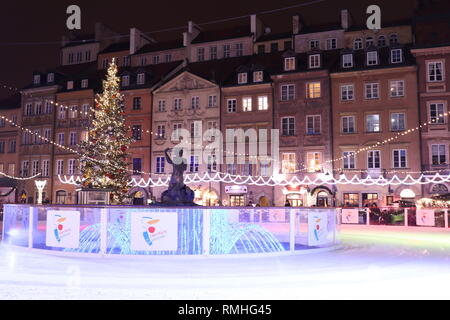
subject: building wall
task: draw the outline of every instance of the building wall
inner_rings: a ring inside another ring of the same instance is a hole
[[[362,72],[351,72],[335,73],[331,74],[333,109],[333,125],[334,159],[342,158],[345,151],[352,152],[375,145],[393,137],[399,132],[392,132],[390,122],[392,113],[399,112],[406,114],[406,130],[414,128],[419,125],[417,90],[417,71],[415,66],[395,68],[386,68],[375,70],[366,70]],[[420,154],[420,141],[419,132],[415,131],[402,136],[390,143],[371,149],[380,151],[381,159],[381,169],[373,171],[373,176],[377,177],[381,174],[390,179],[395,174],[402,178],[406,177],[406,172],[413,172],[412,177],[419,177],[421,159]],[[362,206],[362,193],[374,193],[378,195],[378,205],[387,205],[387,196],[394,196],[394,200],[399,200],[401,191],[407,186],[392,187],[374,186],[362,186],[340,185],[338,195],[338,204],[344,204],[344,193],[359,193],[359,202]],[[363,179],[367,176],[368,164],[368,152],[364,151],[356,155],[356,170],[344,170],[343,160],[335,163],[335,177],[338,178],[340,173],[344,173],[349,179],[356,175]],[[393,169],[393,149],[407,149],[407,168]],[[389,84],[390,80],[404,80],[405,86],[405,92],[404,97],[391,98],[389,94]],[[379,99],[366,100],[364,96],[364,85],[368,82],[378,82],[380,87]],[[366,116],[371,114],[380,114],[381,131],[377,133],[367,133]],[[355,116],[356,132],[351,134],[342,133],[342,116]],[[354,101],[341,101],[341,85],[354,84]],[[410,188],[416,193],[418,199],[421,195],[421,189],[414,186]]]
[[[243,129],[244,132],[250,129],[256,130],[259,141],[263,141],[259,135],[259,130],[267,130],[267,156],[272,159],[271,131],[273,128],[273,96],[272,83],[255,85],[226,87],[222,89],[221,128],[225,142],[227,129]],[[236,195],[236,190],[239,190],[238,186],[222,183],[221,187],[222,197],[222,202],[225,206],[231,204],[231,196],[244,196],[244,205],[251,204],[260,204],[265,201],[260,198],[264,197],[269,201],[268,205],[273,205],[273,187],[267,186],[263,186],[247,185],[247,191]],[[252,176],[260,176],[260,164],[257,160],[256,154],[251,157],[246,157],[245,161],[252,165]],[[258,110],[258,97],[266,96],[268,100],[268,110]],[[228,112],[227,105],[230,99],[237,99],[237,110],[233,113]],[[252,98],[252,111],[244,111],[243,102],[244,98]],[[242,163],[236,163],[236,175],[241,175],[246,177]],[[227,164],[226,159],[230,157],[230,153],[224,152],[224,162],[222,166],[222,172],[227,173]],[[233,195],[226,192],[227,187],[233,187]],[[247,152],[249,152],[249,147],[246,143]]]
[[[116,62],[120,68],[124,66],[124,58],[129,56],[129,51],[118,51],[120,52],[107,53],[99,54],[97,61],[98,63],[98,69],[100,70],[105,69],[104,66],[104,61],[108,59],[108,63],[111,63],[113,58],[116,58],[118,62]],[[131,65],[131,56],[130,59],[130,64],[128,65]]]
[[[131,58],[131,64],[133,67],[142,66],[142,58],[146,59],[146,64],[144,65],[149,65],[153,64],[153,57],[158,56],[161,64],[166,62],[165,58],[166,54],[171,54],[171,61],[181,61],[185,59],[186,55],[186,48],[177,48],[175,49],[167,50],[152,52],[133,55]]]
[[[87,44],[66,47],[61,49],[61,65],[69,65],[85,63],[96,61],[98,54],[100,50],[100,43],[96,42],[91,43]],[[77,54],[80,54],[81,59],[77,59]],[[73,56],[73,61],[70,60],[71,55]],[[88,53],[88,56],[85,55]]]
[[[360,38],[363,42],[363,48],[365,48],[365,39],[368,37],[372,37],[374,40],[374,44],[377,45],[378,38],[382,35],[386,37],[386,45],[389,45],[389,38],[391,34],[397,34],[399,44],[409,44],[413,43],[412,27],[408,25],[402,26],[384,27],[380,30],[375,32],[374,30],[366,29],[355,31],[349,31],[345,32],[344,37],[344,48],[353,48],[354,40]]]
[[[344,48],[345,43],[344,40],[344,30],[331,30],[331,31],[312,33],[303,34],[299,34],[295,35],[294,41],[295,45],[295,51],[299,53],[311,51],[310,46],[310,40],[320,40],[320,50],[327,50],[327,39],[333,38],[337,39],[337,49]]]
[[[190,55],[189,57],[191,62],[199,62],[197,53],[199,48],[204,48],[204,60],[211,60],[210,57],[211,47],[217,47],[217,59],[224,59],[224,45],[230,45],[230,57],[237,57],[237,44],[243,44],[243,56],[253,55],[253,39],[250,37],[245,37],[241,38],[237,38],[218,41],[208,42],[195,44],[191,44],[188,48],[188,51],[190,47]]]
[[[279,39],[275,40],[267,41],[256,42],[254,45],[253,52],[255,54],[259,54],[259,48],[260,46],[264,46],[265,50],[263,51],[266,53],[270,53],[271,51],[271,45],[276,43],[278,47],[278,51],[284,51],[292,49],[293,51],[294,43],[292,36],[287,38]],[[291,44],[291,48],[286,47],[285,43],[289,41]]]
[[[171,141],[171,137],[174,124],[181,124],[183,128],[189,131],[192,123],[201,122],[203,127],[202,136],[207,130],[208,121],[216,121],[218,128],[220,124],[220,111],[219,106],[211,108],[208,107],[208,97],[212,95],[217,97],[217,101],[220,101],[220,90],[218,86],[210,82],[188,72],[185,72],[165,84],[154,92],[153,103],[152,126],[154,133],[157,133],[158,126],[165,126],[165,130],[166,134],[165,138],[159,138],[153,134],[152,139],[152,167],[153,177],[157,178],[170,176],[172,171],[171,167],[166,161],[164,174],[156,174],[156,157],[163,157],[165,148],[173,148],[180,143],[176,141]],[[196,192],[198,197],[203,198],[210,190],[220,198],[220,187],[219,183],[200,183],[188,186]],[[165,187],[157,187],[153,189],[153,194],[157,200],[160,200],[162,192],[168,189]],[[195,96],[199,97],[200,104],[197,110],[191,109],[191,99]],[[207,171],[207,165],[205,161],[201,161],[199,167],[199,173],[201,177]],[[174,99],[182,99],[182,110],[178,111],[174,111]],[[161,99],[166,102],[165,112],[158,112],[158,106]],[[199,141],[194,143],[196,147],[209,145],[208,143]],[[186,173],[189,174],[189,165]]]

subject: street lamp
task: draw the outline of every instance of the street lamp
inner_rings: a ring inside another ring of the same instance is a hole
[[[35,184],[38,190],[38,196],[37,203],[38,205],[42,205],[42,201],[43,201],[42,197],[43,195],[43,191],[47,183],[47,181],[45,180],[37,180],[36,179]]]

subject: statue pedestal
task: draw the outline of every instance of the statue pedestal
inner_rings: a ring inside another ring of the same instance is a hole
[[[104,189],[82,189],[78,191],[78,204],[81,205],[103,205],[107,206],[110,205],[110,197],[112,190]]]

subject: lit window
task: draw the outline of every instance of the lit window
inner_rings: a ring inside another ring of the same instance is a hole
[[[307,153],[307,159],[308,169],[308,173],[322,172],[322,154],[319,152],[310,152],[312,153]]]
[[[239,73],[238,76],[238,84],[246,84],[247,82],[247,75],[248,77],[247,73]]]
[[[74,87],[74,82],[72,81],[68,81],[67,84],[67,90],[72,90]]]
[[[263,111],[268,110],[268,97],[266,96],[261,96],[259,97],[258,98],[258,110]]]
[[[291,71],[295,70],[295,57],[284,58],[284,70],[287,71]]]
[[[243,106],[243,110],[244,112],[248,112],[252,111],[252,98],[243,98],[242,101]]]
[[[308,83],[308,98],[312,99],[321,97],[321,83],[319,82],[310,82],[312,83]]]
[[[253,73],[253,81],[256,82],[262,82],[263,80],[263,71],[257,71]]]
[[[404,81],[402,80],[393,80],[395,81],[390,81],[390,96],[393,97],[403,97],[404,95]]]
[[[296,154],[294,153],[283,153],[282,156],[282,173],[285,174],[289,174],[296,173]]]
[[[370,115],[367,115],[366,118],[366,122],[367,132],[372,133],[381,131],[380,122],[380,115],[378,114],[374,114]]]

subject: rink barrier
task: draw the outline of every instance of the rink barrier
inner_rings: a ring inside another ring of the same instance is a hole
[[[220,207],[170,208],[113,206],[109,207],[89,206],[53,206],[5,205],[2,244],[34,250],[66,255],[141,256],[255,256],[295,254],[327,251],[337,247],[340,244],[338,210],[334,208],[272,208],[252,207],[232,208]]]

